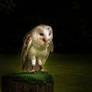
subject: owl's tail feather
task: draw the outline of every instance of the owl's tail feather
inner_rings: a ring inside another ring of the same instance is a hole
[[[27,69],[27,62],[28,64],[27,60],[22,66],[22,69],[25,70]]]
[[[32,68],[32,65],[30,61],[28,60],[26,60],[22,66],[22,69],[28,72],[30,72]]]

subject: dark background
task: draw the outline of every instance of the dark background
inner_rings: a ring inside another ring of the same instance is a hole
[[[54,34],[54,44],[55,48],[54,52],[57,53],[91,53],[92,51],[92,37],[91,32],[92,26],[91,28],[90,21],[91,21],[87,11],[88,8],[85,7],[85,4],[82,4],[83,7],[80,10],[80,1],[76,0],[71,2],[57,2],[59,3],[54,2],[54,1],[50,3],[45,1],[39,4],[39,2],[35,2],[24,0],[21,1],[17,0],[1,0],[0,3],[0,53],[14,53],[21,52],[21,50],[23,43],[23,38],[27,32],[37,25],[42,24],[47,24],[52,26]]]
[[[54,80],[55,87],[54,85],[55,92],[92,92],[92,26],[91,24],[92,20],[92,16],[91,11],[92,13],[91,5],[92,7],[91,2],[83,1],[82,0],[80,4],[80,1],[76,0],[68,2],[66,1],[58,2],[52,2],[44,0],[42,2],[38,1],[32,2],[32,0],[0,0],[0,91],[1,89],[1,79],[3,75],[10,73],[15,73],[24,72],[22,68],[22,63],[20,59],[21,58],[20,56],[21,50],[23,43],[23,39],[26,33],[32,29],[34,27],[40,24],[46,24],[52,26],[54,34],[54,40],[53,38],[55,48],[54,52],[48,59],[45,66],[44,66],[47,71],[53,76],[55,81]]]

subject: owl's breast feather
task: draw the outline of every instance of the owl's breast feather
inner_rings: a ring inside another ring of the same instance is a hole
[[[38,56],[46,56],[48,53],[47,48],[42,49],[44,48],[40,49],[42,48],[36,48],[33,46],[32,46],[29,51],[30,56],[31,55]]]

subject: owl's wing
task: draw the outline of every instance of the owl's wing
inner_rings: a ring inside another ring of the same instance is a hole
[[[53,41],[51,41],[48,48],[48,52],[53,52],[54,50],[54,46]]]
[[[28,52],[32,44],[31,32],[27,33],[27,34],[24,39],[24,43],[22,48],[21,57],[23,66],[23,70],[26,66],[27,61],[28,62],[27,60],[28,56]]]
[[[54,50],[54,46],[53,41],[51,41],[48,48],[47,47],[48,53],[46,54],[47,55],[43,57],[42,60],[42,65],[44,65],[45,64],[48,57],[51,51],[51,54]]]

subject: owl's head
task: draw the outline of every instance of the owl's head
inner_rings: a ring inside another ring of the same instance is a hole
[[[40,25],[36,27],[33,29],[32,37],[34,41],[38,44],[43,46],[47,46],[52,40],[53,38],[53,34],[52,27],[47,25]]]

